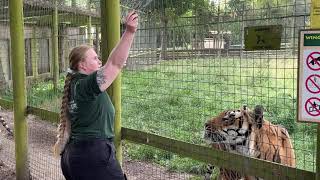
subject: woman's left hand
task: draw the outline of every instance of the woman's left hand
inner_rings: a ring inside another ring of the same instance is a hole
[[[127,15],[125,23],[126,27],[126,31],[133,33],[135,33],[137,29],[138,25],[138,14],[134,11],[132,11]]]

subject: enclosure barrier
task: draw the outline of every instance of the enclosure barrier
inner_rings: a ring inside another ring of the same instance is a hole
[[[207,163],[213,164],[219,167],[224,167],[235,170],[241,171],[247,174],[255,175],[259,177],[264,178],[267,180],[272,180],[276,177],[282,179],[292,180],[311,179],[315,179],[315,173],[308,171],[294,168],[271,162],[265,161],[258,159],[247,157],[227,152],[217,150],[207,147],[197,145],[161,136],[132,129],[122,127],[121,132],[122,133],[121,140],[128,140],[135,143],[143,144],[174,153],[197,160]],[[38,108],[28,107],[29,112],[34,115],[36,115],[50,122],[59,122],[59,114],[51,112]],[[12,102],[6,100],[0,99],[0,106],[7,108],[12,108]]]

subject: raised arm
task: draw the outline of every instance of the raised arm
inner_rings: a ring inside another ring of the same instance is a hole
[[[126,24],[126,29],[119,42],[113,50],[110,55],[106,64],[100,68],[97,72],[97,82],[101,91],[104,91],[110,86],[121,70],[128,57],[130,48],[131,47],[138,24],[138,15],[133,11],[127,14],[125,26]]]

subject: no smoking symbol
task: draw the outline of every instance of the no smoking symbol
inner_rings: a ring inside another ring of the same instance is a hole
[[[314,93],[320,93],[320,75],[315,74],[310,76],[309,76],[306,81],[305,84],[306,87],[309,92]]]
[[[307,113],[311,116],[320,116],[320,99],[315,97],[311,97],[313,98],[308,99],[305,104],[305,109]]]
[[[312,70],[316,70],[314,71],[320,70],[320,52],[313,52],[309,55],[308,56],[306,60],[307,66]]]

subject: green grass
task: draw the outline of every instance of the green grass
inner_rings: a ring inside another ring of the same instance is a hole
[[[315,125],[296,123],[296,88],[297,64],[294,59],[194,59],[190,60],[166,61],[155,67],[141,71],[124,71],[123,76],[122,98],[123,126],[149,132],[185,141],[204,145],[202,138],[203,123],[223,110],[238,108],[245,104],[252,108],[259,103],[267,109],[266,118],[276,124],[280,124],[286,127],[294,140],[298,168],[315,171],[315,141]],[[174,156],[163,156],[161,152],[137,145],[132,145],[128,152],[135,158],[145,159],[163,164],[172,169],[195,173],[200,173],[204,166],[192,161],[186,161],[182,158]],[[162,163],[170,160],[170,164]]]
[[[165,61],[151,68],[138,71],[123,70],[122,103],[122,118],[123,126],[197,144],[205,145],[202,138],[203,125],[205,121],[214,116],[222,110],[239,108],[243,105],[247,105],[252,108],[258,104],[263,105],[266,109],[266,118],[276,124],[281,124],[287,128],[294,142],[298,168],[315,171],[316,126],[296,122],[296,89],[297,63],[295,59],[279,59],[199,59],[172,61]],[[203,174],[206,164],[146,146],[126,143],[127,154],[129,158],[155,162],[164,166],[171,170],[199,174]],[[58,92],[53,92],[52,85],[45,83],[39,83],[28,90],[29,104],[39,107],[45,107],[52,111],[59,112],[60,98],[62,91],[63,81],[61,79]]]

